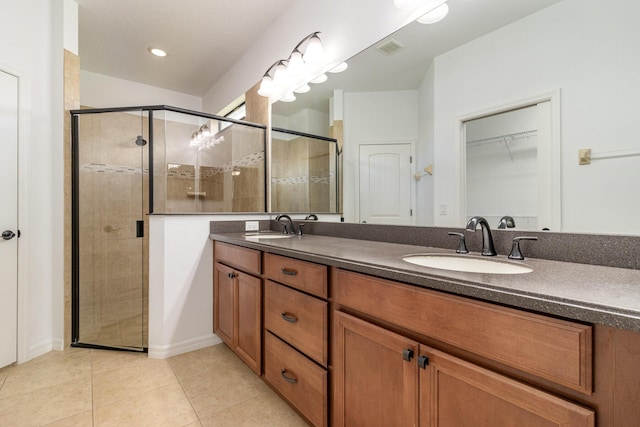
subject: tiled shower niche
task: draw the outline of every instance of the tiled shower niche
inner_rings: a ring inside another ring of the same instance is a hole
[[[148,214],[153,213],[190,213],[266,212],[265,165],[266,127],[244,122],[228,121],[223,118],[161,106],[156,107],[72,110],[73,162],[73,240],[72,343],[78,346],[96,346],[140,350],[148,347]]]

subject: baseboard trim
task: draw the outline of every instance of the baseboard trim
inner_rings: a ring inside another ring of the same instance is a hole
[[[191,339],[180,342],[162,346],[158,345],[149,345],[148,350],[148,357],[156,359],[164,359],[210,346],[222,343],[222,341],[216,334],[212,334],[205,336]]]
[[[27,359],[25,360],[19,360],[18,363],[23,363],[38,357],[47,353],[51,351],[56,348],[56,340],[51,341],[44,341],[40,343],[30,346],[28,350]]]

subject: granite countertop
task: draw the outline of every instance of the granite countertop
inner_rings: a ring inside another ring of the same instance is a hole
[[[454,251],[438,248],[313,235],[295,236],[283,239],[265,239],[245,238],[242,233],[210,234],[211,239],[239,245],[281,255],[337,267],[427,288],[576,320],[605,325],[640,332],[640,270],[609,267],[528,258],[517,262],[533,269],[529,274],[500,274],[472,273],[442,270],[411,264],[401,259],[404,255],[434,253],[455,254]],[[505,256],[499,256],[490,259],[507,261]],[[480,256],[475,254],[463,256]]]

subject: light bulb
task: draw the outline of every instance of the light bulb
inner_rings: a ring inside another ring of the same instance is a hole
[[[274,89],[274,83],[271,77],[269,76],[263,76],[261,84],[258,93],[260,95],[266,97],[273,95]]]
[[[285,102],[292,102],[296,100],[296,98],[292,91],[285,94],[285,95],[280,98],[280,101]]]
[[[447,3],[443,3],[443,4],[439,6],[417,19],[418,22],[424,24],[433,24],[445,18],[448,13],[449,9]]]
[[[323,57],[323,49],[320,38],[315,34],[309,41],[305,52],[303,57],[305,62],[312,63],[317,63],[322,61]]]
[[[301,86],[294,90],[295,93],[306,93],[310,91],[310,86],[307,84],[305,84]]]
[[[297,77],[304,73],[304,63],[302,54],[297,50],[291,54],[287,69],[291,76]]]
[[[288,83],[288,73],[285,65],[281,62],[276,67],[274,73],[273,81],[275,85],[280,86],[286,86]]]
[[[156,56],[161,57],[166,57],[167,55],[166,51],[163,50],[158,48],[149,47],[148,50],[150,53]]]
[[[342,62],[342,63],[333,68],[328,71],[331,73],[339,73],[346,70],[348,68],[348,64],[346,62]]]
[[[318,76],[310,81],[312,83],[317,84],[325,82],[328,78],[326,74],[322,74]]]

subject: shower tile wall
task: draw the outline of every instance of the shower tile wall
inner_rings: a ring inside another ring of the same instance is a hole
[[[157,167],[166,173],[166,193],[165,212],[173,213],[222,212],[263,212],[265,207],[264,174],[264,130],[236,125],[229,126],[215,134],[212,138],[221,141],[214,146],[200,150],[189,145],[191,134],[199,129],[200,123],[196,125],[167,120],[164,127],[165,134],[166,164]],[[212,129],[218,129],[218,122],[212,120],[206,124]]]
[[[264,212],[265,206],[265,181],[264,130],[237,125],[231,125],[215,135],[216,138],[225,138],[221,143],[213,147],[199,152],[199,185],[200,193],[199,198],[199,212]]]
[[[333,144],[322,142],[304,137],[297,137],[293,139],[272,139],[272,176],[271,180],[272,198],[272,211],[277,212],[332,212],[335,207],[335,190],[335,173],[331,165],[335,164],[335,159],[332,153]]]
[[[84,115],[80,117],[79,174],[80,334],[80,342],[114,346],[139,347],[147,345],[148,270],[147,238],[136,238],[136,220],[145,220],[145,236],[149,236],[146,222],[147,191],[143,191],[148,184],[148,175],[142,164],[142,149],[134,143],[136,136],[143,134],[147,122],[138,114],[111,113],[94,115]]]

